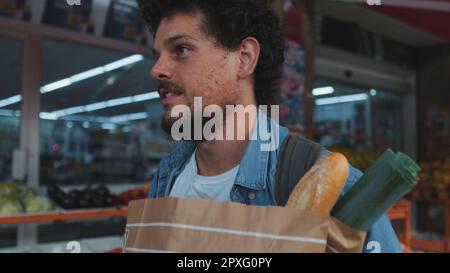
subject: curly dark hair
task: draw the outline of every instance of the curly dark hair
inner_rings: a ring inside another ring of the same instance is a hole
[[[261,49],[260,56],[255,71],[255,96],[258,105],[264,104],[271,105],[278,102],[278,92],[279,86],[278,82],[281,76],[282,66],[284,59],[284,43],[278,18],[269,6],[266,1],[256,0],[137,0],[140,8],[141,14],[150,29],[151,32],[155,33],[162,19],[169,17],[178,12],[188,12],[199,11],[204,15],[203,30],[207,35],[214,37],[220,46],[227,50],[231,51],[237,49],[245,38],[249,37],[253,37],[259,41]]]

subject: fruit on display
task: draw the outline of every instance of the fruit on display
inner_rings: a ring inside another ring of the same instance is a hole
[[[113,207],[119,205],[118,198],[116,195],[110,193],[109,189],[104,186],[99,186],[95,188],[89,187],[89,186],[82,189],[73,189],[67,192],[66,192],[56,185],[49,185],[47,188],[47,193],[50,199],[57,205],[65,209],[79,209],[96,208],[100,208]]]
[[[25,210],[26,213],[37,213],[51,211],[52,209],[52,204],[47,199],[40,196],[34,193],[28,192],[22,200]]]
[[[149,194],[150,190],[150,184],[151,186],[150,182],[148,182],[144,184],[144,187],[143,187],[146,194],[147,196]]]
[[[7,182],[5,183],[0,183],[0,215],[4,216],[7,215],[14,215],[22,213],[39,213],[46,212],[52,210],[52,206],[50,202],[45,198],[40,196],[36,191],[28,187],[11,182]]]
[[[17,193],[19,191],[19,187],[16,183],[10,182],[3,182],[5,183],[0,183],[0,194],[3,195],[8,195]]]
[[[128,205],[129,202],[135,200],[143,199],[147,198],[148,194],[144,188],[135,188],[122,192],[119,196],[119,200],[122,205]]]
[[[436,161],[430,162],[421,162],[420,164],[422,171],[419,175],[420,180],[429,184],[430,186],[435,187],[441,184],[450,184],[450,162]]]
[[[419,174],[419,184],[412,194],[414,196],[423,199],[436,199],[445,200],[450,199],[450,161],[442,161],[436,160],[434,161],[423,161],[419,163],[422,171]]]
[[[0,215],[3,216],[14,215],[18,214],[22,212],[22,207],[19,201],[16,197],[5,195],[1,195],[0,198]]]

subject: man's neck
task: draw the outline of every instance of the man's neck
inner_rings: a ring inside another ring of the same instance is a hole
[[[235,116],[233,115],[235,128],[234,132],[237,132],[239,126],[241,130],[245,130],[245,136],[243,140],[226,140],[226,128],[223,128],[223,140],[200,141],[196,145],[197,147],[195,156],[197,164],[198,174],[205,176],[212,176],[219,175],[228,171],[240,164],[249,143],[250,137],[253,131],[257,116],[248,116],[245,123],[251,126],[246,126],[242,127],[242,121],[237,121]]]
[[[233,141],[223,140],[215,140],[211,141],[206,141],[197,143],[196,155],[195,156],[199,175],[208,176],[214,176],[219,175],[228,171],[239,165],[243,157],[248,144],[248,140]]]

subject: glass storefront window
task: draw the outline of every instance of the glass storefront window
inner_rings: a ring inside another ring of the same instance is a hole
[[[163,110],[158,102],[157,85],[149,76],[151,60],[141,55],[121,52],[51,39],[43,39],[43,83],[41,89],[41,127],[40,148],[41,154],[40,185],[54,184],[64,185],[144,183],[152,173],[163,156],[173,149],[173,143],[167,139],[160,129],[159,123]]]
[[[402,146],[403,133],[402,130],[403,125],[402,122],[402,100],[400,96],[386,91],[378,91],[375,96],[372,97],[372,119],[371,121],[374,129],[372,133],[375,148],[381,150],[390,147],[397,150],[405,150]]]
[[[13,150],[20,148],[20,113],[21,87],[22,55],[22,41],[10,37],[0,36],[0,52],[4,53],[0,59],[0,152],[0,183],[8,182],[12,180],[12,164]],[[16,243],[16,228],[12,226],[0,226],[0,248],[14,246]],[[11,200],[10,196],[3,195],[0,190],[0,214],[5,213],[10,213],[15,206],[12,207],[9,205],[17,200]]]
[[[331,86],[321,86],[315,89],[316,94],[315,107],[315,124],[316,140],[325,146],[334,146],[349,147],[353,146],[368,147],[372,146],[370,139],[371,124],[370,123],[370,96],[368,91],[364,90],[348,88],[344,88],[330,85]]]
[[[382,90],[357,88],[340,85],[322,83],[315,88],[315,140],[331,150],[344,153],[353,165],[363,170],[367,168],[387,147],[395,150],[403,150],[402,143],[402,102],[401,97],[393,93]]]
[[[22,41],[12,38],[0,36],[0,52],[7,53],[2,55],[0,59],[0,147],[0,182],[10,180],[12,176],[12,160],[13,150],[19,148],[20,142],[20,115],[21,87],[22,55]]]

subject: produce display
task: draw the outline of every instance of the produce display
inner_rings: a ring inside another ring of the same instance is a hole
[[[75,209],[98,208],[113,207],[119,205],[118,197],[110,192],[108,188],[104,186],[99,186],[95,188],[90,187],[86,187],[82,189],[74,189],[66,192],[56,185],[49,185],[47,188],[47,193],[50,199],[57,205],[65,209]]]
[[[89,187],[85,187],[81,189],[74,189],[67,191],[56,185],[49,185],[47,188],[47,197],[40,196],[37,191],[28,187],[12,182],[0,183],[0,216],[12,216],[22,214],[45,213],[53,210],[55,205],[64,209],[80,209],[103,208],[114,207],[122,205],[127,205],[129,201],[140,199],[147,198],[150,188],[150,183],[146,183],[142,188],[135,188],[122,192],[119,196],[112,194],[106,186]]]
[[[424,161],[419,163],[421,170],[419,174],[419,184],[412,193],[413,196],[423,199],[435,199],[446,200],[450,199],[450,162],[440,161],[430,161],[428,162]]]
[[[39,213],[46,212],[52,210],[52,204],[48,200],[43,197],[39,196],[36,191],[28,187],[11,182],[4,183],[0,183],[0,216],[4,216],[13,215],[24,213]]]
[[[450,184],[450,162],[436,161],[431,162],[420,162],[419,164],[422,170],[419,174],[420,181],[428,183],[430,185],[435,187],[441,184]]]
[[[124,191],[117,195],[111,193],[109,189],[105,186],[91,187],[86,187],[82,189],[73,189],[67,192],[56,185],[49,185],[47,188],[47,193],[50,199],[57,205],[65,209],[101,208],[112,207],[123,205],[127,206],[130,201],[147,198],[150,187],[150,183],[146,183],[143,187],[134,188]]]
[[[120,194],[118,198],[121,204],[124,205],[128,205],[129,202],[135,200],[144,199],[148,197],[148,195],[150,188],[150,183],[146,183],[143,188],[136,188],[125,191]]]

